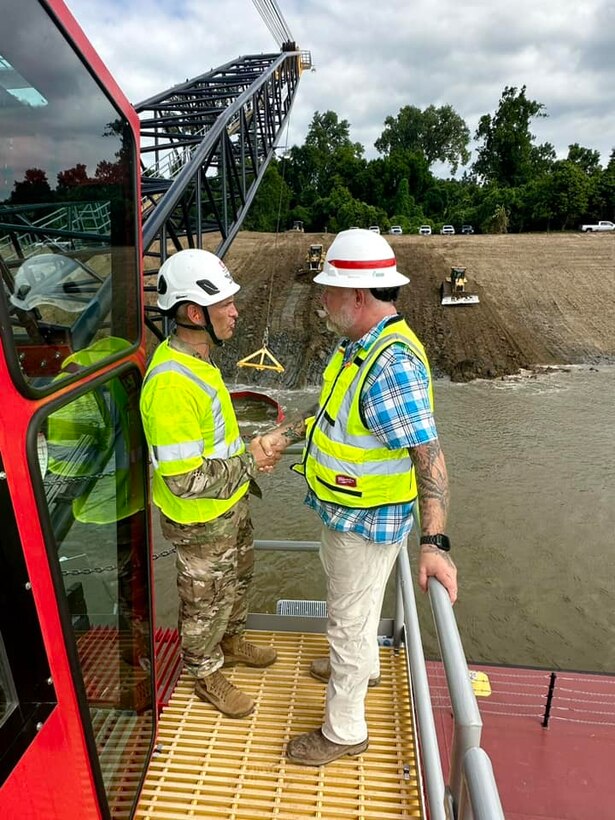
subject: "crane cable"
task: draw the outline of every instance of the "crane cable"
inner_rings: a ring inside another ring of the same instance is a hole
[[[292,34],[280,10],[276,0],[253,0],[254,5],[276,41],[280,46],[287,42],[295,42]]]
[[[282,169],[274,245],[273,261],[271,269],[265,327],[263,334],[263,343],[260,349],[237,362],[237,367],[252,367],[258,370],[272,370],[278,372],[284,372],[284,367],[268,349],[269,335],[269,330],[274,282],[274,278],[278,256],[277,252],[280,229],[282,198],[285,184],[286,158],[288,147],[290,124],[290,111],[289,113],[286,128],[286,139],[282,155]]]

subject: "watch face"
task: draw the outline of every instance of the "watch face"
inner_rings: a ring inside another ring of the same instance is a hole
[[[450,551],[450,541],[447,535],[439,535],[438,538],[438,546],[442,549],[446,551]]]

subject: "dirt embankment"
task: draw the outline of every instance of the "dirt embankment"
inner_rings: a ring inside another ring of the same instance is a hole
[[[400,270],[411,277],[411,285],[402,288],[398,306],[426,347],[434,373],[462,381],[480,377],[497,377],[533,366],[615,361],[615,236],[583,234],[528,234],[524,235],[431,237],[408,236],[388,237],[396,253]],[[309,274],[297,275],[310,242],[322,242],[326,249],[334,237],[330,235],[288,233],[276,235],[241,232],[224,259],[242,288],[237,298],[240,320],[235,337],[218,356],[226,377],[233,381],[297,388],[317,383],[335,340],[317,316],[319,286],[314,285]],[[453,265],[466,267],[468,290],[479,294],[480,305],[444,307],[440,303],[440,284]],[[236,361],[261,348],[268,327],[269,348],[285,367],[283,374],[236,368]],[[210,236],[211,248],[215,247],[215,238]]]

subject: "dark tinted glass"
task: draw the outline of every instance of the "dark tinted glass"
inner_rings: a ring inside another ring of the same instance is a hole
[[[75,353],[109,337],[122,340],[125,349],[138,339],[140,326],[138,261],[135,244],[136,232],[135,144],[128,124],[37,1],[25,0],[3,5],[0,29],[0,270],[15,350],[15,379],[37,390],[51,390],[59,377],[63,379],[89,366],[71,359]]]
[[[146,512],[144,507],[145,457],[139,412],[140,374],[131,369],[79,394],[38,422],[38,461],[42,475],[47,515],[51,524],[89,707],[102,773],[113,817],[128,817],[147,763],[154,729],[153,712],[151,613],[147,591],[150,583]],[[75,354],[93,356],[91,351]]]

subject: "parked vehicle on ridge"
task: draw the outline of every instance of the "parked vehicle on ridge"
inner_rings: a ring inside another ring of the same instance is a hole
[[[585,224],[580,226],[580,230],[583,232],[594,232],[615,231],[615,224],[611,221],[606,220],[602,220],[597,223],[593,224]]]

